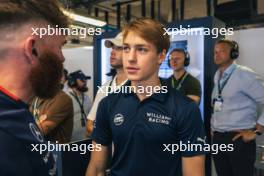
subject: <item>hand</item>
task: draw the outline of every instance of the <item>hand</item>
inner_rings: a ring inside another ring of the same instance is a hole
[[[47,119],[47,115],[45,114],[44,114],[40,116],[39,119],[39,123],[41,123]]]
[[[256,133],[254,131],[250,130],[242,130],[244,131],[240,131],[240,133],[234,136],[235,137],[231,140],[234,141],[238,139],[238,138],[242,137],[242,140],[246,143],[251,141],[255,139],[256,137]]]

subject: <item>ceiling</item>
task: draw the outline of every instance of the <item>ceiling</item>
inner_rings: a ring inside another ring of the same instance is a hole
[[[124,3],[129,1],[130,6],[131,10],[131,19],[141,17],[141,6],[142,8],[141,0],[60,0],[65,6],[67,8],[74,11],[75,13],[90,17],[104,21],[105,21],[105,13],[108,13],[108,24],[110,27],[117,28],[117,6],[115,5],[117,2]],[[149,17],[151,16],[151,1],[154,1],[155,5],[154,12],[155,10],[155,18],[162,22],[162,23],[166,23],[172,21],[172,11],[171,4],[172,0],[146,0],[146,16]],[[203,17],[207,16],[207,0],[184,0],[184,19],[189,19]],[[127,22],[126,18],[127,12],[127,4],[123,4],[125,5],[121,5],[121,27]],[[258,7],[257,10],[257,14],[264,14],[264,0],[257,0]],[[176,19],[180,19],[180,0],[176,0],[176,8],[175,15]],[[92,45],[92,36],[88,36],[87,38],[81,40],[81,45]],[[231,0],[218,0],[218,5],[225,2],[229,2]],[[160,3],[160,11],[158,8],[158,3]],[[85,27],[91,27],[90,25]]]

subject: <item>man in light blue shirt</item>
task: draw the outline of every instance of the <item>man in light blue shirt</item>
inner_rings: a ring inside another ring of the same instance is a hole
[[[213,156],[218,176],[253,176],[254,168],[256,146],[255,141],[256,135],[263,133],[264,119],[264,81],[252,70],[243,66],[238,65],[233,61],[239,56],[238,45],[236,42],[228,40],[220,40],[215,44],[214,55],[214,63],[220,67],[215,74],[214,81],[215,85],[213,91],[212,96],[213,114],[211,120],[211,125],[213,140],[213,144],[233,144],[234,151],[230,152],[220,152]],[[257,113],[258,104],[260,108],[260,114]]]

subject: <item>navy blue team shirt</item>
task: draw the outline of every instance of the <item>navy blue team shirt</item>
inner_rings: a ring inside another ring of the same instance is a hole
[[[38,144],[45,143],[41,134],[35,122],[33,117],[28,110],[28,106],[13,95],[9,92],[0,86],[0,153],[0,176],[44,176],[55,175],[57,174],[56,167],[56,156],[49,152],[45,152],[41,154],[33,149],[34,147],[30,144]]]
[[[106,146],[111,145],[112,141],[114,144],[114,154],[111,165],[111,176],[178,176],[182,175],[181,157],[188,157],[200,155],[205,155],[203,151],[180,151],[173,154],[169,150],[165,150],[164,144],[179,144],[181,142],[186,144],[190,143],[197,144],[202,144],[201,139],[205,139],[203,123],[198,106],[190,99],[186,97],[168,85],[168,93],[154,93],[148,98],[142,101],[139,100],[135,93],[115,93],[111,94],[102,100],[99,105],[94,130],[92,136],[93,140],[97,143]]]

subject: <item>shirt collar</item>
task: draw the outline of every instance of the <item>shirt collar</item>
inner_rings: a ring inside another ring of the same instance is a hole
[[[225,79],[229,76],[231,75],[229,74],[233,74],[232,73],[237,66],[237,65],[235,62],[233,63],[228,67],[227,68],[224,72],[222,78],[220,79]],[[214,79],[215,85],[218,81],[220,76],[220,70],[218,69],[215,75]]]
[[[116,87],[125,85],[125,84],[128,80],[129,79],[124,80],[120,85],[117,85],[116,81],[117,77],[116,75],[113,79],[112,83],[111,87],[112,86]]]
[[[21,100],[19,98],[10,92],[6,89],[4,87],[0,86],[0,91],[13,100],[17,101]]]
[[[224,71],[223,76],[224,77],[229,76],[233,71],[236,67],[236,65],[237,64],[233,63]]]
[[[161,88],[160,92],[161,91],[160,93],[154,93],[149,97],[147,99],[151,98],[152,99],[162,102],[164,102],[165,101],[168,94],[169,89],[171,88],[166,84],[165,80],[161,79],[160,78],[161,84],[161,86],[166,86],[167,92],[167,93],[163,93]],[[131,91],[130,93],[129,91],[124,93],[125,96],[132,95],[136,96],[136,94],[135,93]],[[131,81],[127,81],[127,83],[123,86],[131,86]]]

